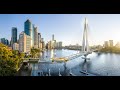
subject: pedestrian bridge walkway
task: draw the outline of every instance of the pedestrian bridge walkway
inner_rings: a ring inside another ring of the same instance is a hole
[[[85,56],[92,53],[93,52],[80,52],[69,56],[63,57],[59,57],[61,58],[55,57],[51,58],[52,61],[67,61],[77,58],[81,56]]]

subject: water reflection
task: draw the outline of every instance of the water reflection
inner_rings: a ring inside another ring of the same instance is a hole
[[[84,61],[82,65],[82,69],[83,71],[87,71],[87,62],[85,58]]]
[[[54,49],[52,49],[50,55],[51,55],[50,58],[54,58]]]
[[[93,53],[87,56],[87,57],[91,59],[89,60],[84,60],[80,57],[74,59],[67,62],[68,63],[54,64],[55,65],[49,64],[41,65],[40,69],[41,68],[44,66],[46,72],[49,72],[49,68],[51,72],[51,73],[56,72],[58,75],[59,73],[59,67],[62,75],[62,72],[66,73],[66,71],[70,70],[70,67],[73,73],[74,74],[79,75],[80,71],[79,73],[80,70],[85,71],[89,72],[87,73],[92,73],[105,76],[109,75],[110,76],[119,76],[120,74],[120,55],[118,54],[113,54],[99,53],[101,54],[97,53]],[[44,53],[40,53],[41,58],[43,58],[47,56],[48,60],[50,60],[50,58],[55,57],[62,57],[71,55],[77,53],[77,51],[69,50],[51,50],[46,51]],[[34,69],[36,69],[38,68],[34,68],[36,67],[34,66],[38,64],[33,64]]]
[[[97,57],[100,57],[102,54],[103,53],[97,52]]]

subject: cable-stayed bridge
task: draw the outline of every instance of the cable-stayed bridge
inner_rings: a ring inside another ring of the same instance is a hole
[[[78,53],[68,56],[59,58],[55,57],[54,56],[55,55],[51,55],[53,56],[51,59],[53,61],[66,61],[71,60],[77,58],[81,56],[83,56],[87,59],[86,56],[87,58],[87,55],[92,53],[92,50],[91,52],[89,48],[88,37],[88,25],[87,20],[85,17],[84,29],[83,36],[82,47],[82,51],[81,51]]]
[[[86,60],[90,58],[88,58],[86,57],[94,51],[95,50],[90,50],[88,39],[88,25],[86,17],[85,19],[84,28],[83,37],[82,46],[82,50],[78,52],[78,53],[63,57],[56,57],[55,54],[54,49],[52,52],[50,58],[42,58],[42,60],[39,60],[40,62],[45,63],[49,63],[48,67],[49,65],[50,67],[50,65],[55,67],[51,68],[51,70],[57,68],[59,63],[57,64],[55,63],[60,62],[62,62],[63,66],[62,67],[65,72],[67,67],[68,68],[67,66],[66,68],[66,62],[72,60],[76,58],[81,57]],[[88,75],[95,76],[85,71],[79,71],[82,72],[84,74],[90,76]],[[70,71],[69,75],[70,73],[70,76],[77,76],[75,75]],[[61,76],[60,71],[59,69],[59,76]],[[53,64],[54,61],[55,64]],[[44,66],[40,67],[43,68],[43,67]],[[47,68],[46,71],[48,71]],[[34,69],[33,72],[34,74]]]

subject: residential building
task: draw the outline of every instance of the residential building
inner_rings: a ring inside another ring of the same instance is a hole
[[[24,32],[21,32],[19,36],[19,50],[20,52],[29,53],[31,48],[31,38],[28,34],[27,36]]]
[[[13,46],[13,50],[19,50],[19,44],[18,43],[14,43]]]

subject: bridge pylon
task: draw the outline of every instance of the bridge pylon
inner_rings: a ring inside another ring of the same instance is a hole
[[[89,53],[90,55],[89,51],[90,52],[88,40],[88,25],[87,18],[85,18],[84,29],[83,35],[82,48],[82,53],[85,53],[84,56],[85,59]]]

